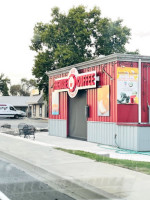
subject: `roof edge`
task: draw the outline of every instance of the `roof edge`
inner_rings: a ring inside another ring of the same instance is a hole
[[[103,64],[110,62],[121,61],[127,61],[138,62],[139,58],[140,60],[141,58],[142,62],[150,62],[150,56],[146,56],[130,54],[126,54],[114,53],[116,54],[112,54],[104,57],[94,59],[89,61],[83,62],[76,64],[64,67],[65,68],[61,68],[47,72],[46,73],[49,77],[52,76],[57,75],[63,73],[68,73],[71,68],[77,68],[78,70],[83,69],[90,67],[92,67]]]

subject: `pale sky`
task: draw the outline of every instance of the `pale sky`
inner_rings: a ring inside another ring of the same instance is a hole
[[[149,47],[150,43],[150,5],[149,0],[53,0],[55,1],[49,0],[1,0],[0,3],[0,73],[4,73],[7,77],[11,79],[11,84],[15,84],[19,83],[21,78],[25,78],[29,79],[32,78],[32,73],[31,71],[33,66],[35,53],[29,49],[30,42],[33,35],[33,30],[34,26],[37,22],[41,22],[45,23],[50,21],[51,8],[55,7],[55,6],[59,7],[62,12],[66,12],[74,6],[82,5],[87,6],[88,9],[92,9],[95,5],[101,9],[102,17],[107,17],[113,20],[120,18],[124,20],[123,24],[130,28],[132,34],[130,42],[126,47],[128,50],[133,51],[139,48],[140,54],[145,55],[150,55]]]

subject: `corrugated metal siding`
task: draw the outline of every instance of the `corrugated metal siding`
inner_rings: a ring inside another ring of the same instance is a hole
[[[123,66],[130,67],[138,67],[138,63],[136,62],[130,62],[116,61],[118,62],[113,62],[105,64],[99,66],[84,68],[86,69],[79,70],[79,73],[84,73],[90,71],[96,70],[97,72],[97,76],[101,77],[99,83],[98,81],[97,87],[99,87],[105,85],[109,85],[110,87],[110,116],[108,117],[99,117],[97,114],[97,89],[88,89],[87,92],[87,103],[89,106],[89,116],[88,121],[114,122],[137,122],[138,116],[138,105],[117,105],[117,77],[116,71],[117,67]],[[142,113],[142,122],[148,122],[148,103],[150,106],[150,96],[148,92],[150,88],[150,63],[142,63],[142,95],[141,97],[142,105],[141,109]],[[63,77],[69,75],[67,74],[61,74],[63,75],[59,75],[51,77],[50,76],[49,83],[49,118],[54,119],[63,119],[67,120],[68,116],[68,96],[67,92],[60,92],[60,114],[57,116],[51,114],[52,112],[52,104],[51,106],[54,79],[57,78]],[[128,106],[132,106],[132,109],[127,109]],[[106,73],[102,70],[105,69]],[[110,75],[112,77],[112,81],[110,77]],[[130,115],[129,113],[130,110]]]
[[[88,121],[87,124],[87,141],[92,142],[94,142],[107,145],[111,145],[115,146],[115,141],[114,139],[116,131],[116,125],[115,123],[99,122],[92,122]]]
[[[119,146],[120,148],[133,150],[138,151],[138,143],[140,143],[140,139],[138,136],[138,128],[140,127],[132,126],[125,126],[119,125],[119,126],[114,123],[100,122],[90,122],[90,120],[87,124],[87,139],[89,142],[93,142],[102,144],[106,145]],[[143,151],[143,146],[141,146],[141,151]],[[117,135],[116,140],[115,139],[115,134]],[[150,133],[149,135],[149,140],[150,138]],[[143,128],[142,130],[144,130]]]
[[[138,151],[150,151],[150,127],[139,127],[137,128],[138,130]]]
[[[133,150],[137,151],[138,147],[137,129],[137,127],[135,126],[117,126],[117,131],[116,129],[117,136],[116,141],[119,147],[121,148]]]
[[[134,105],[128,104],[118,104],[117,107],[117,113],[118,119],[117,117],[118,122],[134,122],[132,123],[138,122],[138,104],[132,104]]]
[[[53,136],[57,136],[66,138],[67,136],[67,122],[66,120],[50,119],[49,118],[48,124],[49,130],[49,134]]]
[[[148,121],[147,116],[148,118],[147,105],[147,67],[144,66],[142,62],[142,68],[141,79],[142,77],[141,84],[141,110],[142,116],[141,118],[142,122],[146,122]]]
[[[53,86],[55,77],[56,78],[58,78],[63,77],[68,75],[66,74],[62,74],[62,75],[51,77],[49,79],[49,118],[52,119],[63,119],[67,120],[68,114],[68,107],[67,103],[68,99],[68,95],[67,92],[60,92],[59,95],[59,115],[52,115],[52,92],[54,91]]]
[[[148,78],[147,83],[148,83],[147,85],[147,89],[148,93],[147,91],[148,97],[148,105],[150,105],[150,91],[149,93],[150,89],[150,63],[148,64],[147,65],[148,76],[147,80]]]
[[[138,122],[138,105],[132,104],[134,105],[121,104],[117,104],[117,122]],[[138,63],[136,62],[131,62],[117,61],[117,67],[129,67],[138,68]],[[117,87],[116,85],[116,89],[117,91]]]
[[[117,61],[117,66],[119,67],[123,66],[128,67],[138,68],[138,62],[134,62],[130,61],[131,62],[123,61]]]
[[[114,123],[100,122],[89,122],[91,121],[87,122],[87,141],[92,142],[98,143],[102,144],[116,146],[117,144],[120,148],[133,150],[138,151],[150,151],[150,127],[146,127],[128,126],[119,125],[119,126]],[[67,136],[67,121],[65,120],[49,119],[48,126],[49,124],[49,134],[53,136],[57,136],[66,138]],[[117,134],[116,141],[115,143],[115,134]]]
[[[150,85],[150,63],[142,63],[142,71],[141,78],[142,76],[141,87],[141,105],[142,103],[141,108],[142,118],[142,122],[147,122],[149,121],[148,112],[148,105],[150,105],[150,91],[149,93]]]
[[[142,70],[141,77],[142,78],[141,83],[141,115],[142,122],[147,122],[149,121],[148,112],[148,105],[150,105],[150,91],[149,93],[150,85],[150,63],[142,63],[141,66]],[[118,106],[117,104],[117,121],[120,122],[138,122],[138,105],[123,105],[119,104]],[[134,67],[138,68],[138,63],[136,62],[122,62],[118,61],[117,64],[118,67],[122,66],[129,67]]]
[[[106,85],[110,85],[110,116],[108,117],[99,117],[97,114],[97,89],[88,89],[87,92],[87,104],[89,105],[90,111],[88,121],[98,121],[111,122],[115,122],[117,118],[116,109],[117,105],[116,104],[116,88],[115,90],[116,84],[116,78],[115,80],[116,73],[116,69],[117,63],[113,62],[112,63],[108,63],[104,65],[97,66],[79,70],[79,73],[83,73],[96,70],[97,74],[97,76],[100,76],[100,80],[97,85],[99,86]],[[55,77],[50,77],[49,82],[49,118],[52,119],[67,119],[68,115],[67,116],[68,111],[68,107],[67,102],[68,101],[67,96],[68,96],[67,92],[60,92],[60,114],[57,116],[51,114],[52,112],[52,104],[51,106],[52,98],[53,86],[54,80],[55,78],[59,78],[65,76],[67,76],[67,74],[62,74],[64,75],[53,76]],[[106,73],[105,73],[103,71],[103,67],[106,72]],[[111,78],[109,76],[110,75],[112,78],[112,81]],[[108,75],[106,74],[107,73],[110,74]]]
[[[89,106],[89,116],[88,121],[93,121],[112,122],[116,122],[117,117],[116,106],[117,106],[116,101],[117,103],[116,96],[116,74],[116,68],[117,66],[115,62],[111,62],[113,63],[107,63],[107,64],[89,68],[85,70],[85,72],[90,71],[96,70],[97,74],[97,76],[100,76],[100,80],[98,84],[96,85],[99,87],[105,85],[109,85],[110,87],[110,116],[107,117],[103,116],[102,117],[98,116],[97,111],[97,89],[88,89],[87,92],[87,103]],[[105,69],[105,73],[104,71]]]

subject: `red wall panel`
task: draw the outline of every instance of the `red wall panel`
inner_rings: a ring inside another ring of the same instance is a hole
[[[117,104],[117,122],[122,122],[126,123],[131,122],[138,122],[138,105],[134,104],[130,105],[132,104],[127,105],[129,104]],[[118,67],[129,67],[138,68],[138,63],[136,62],[122,62],[118,61],[117,64]],[[117,86],[116,89],[117,91]]]
[[[136,104],[130,105],[132,104],[118,104],[117,107],[117,111],[118,121],[116,122],[130,122],[137,123],[138,121],[138,105]]]
[[[88,121],[92,121],[113,122],[138,122],[138,105],[132,104],[134,105],[117,104],[117,67],[123,66],[128,67],[138,67],[138,62],[123,62],[118,61],[116,62],[111,62],[98,66],[93,67],[89,67],[85,69],[79,70],[79,73],[83,73],[96,70],[97,74],[100,78],[100,80],[97,84],[97,88],[102,86],[105,85],[109,85],[110,87],[110,116],[108,117],[103,116],[103,117],[98,116],[97,111],[97,89],[88,89],[87,92],[87,105],[89,105],[89,116]],[[142,91],[141,92],[141,104],[142,122],[148,122],[148,105],[150,105],[150,63],[142,63],[142,72],[141,77],[142,75],[141,87]],[[63,77],[68,75],[67,73],[59,75],[51,77],[50,76],[49,83],[49,118],[54,119],[63,119],[67,120],[68,116],[68,93],[66,92],[60,92],[60,106],[59,115],[52,115],[52,104],[52,96],[54,79],[57,78]]]
[[[49,118],[52,119],[63,119],[67,120],[68,114],[68,109],[67,100],[68,96],[67,92],[60,92],[59,95],[59,115],[52,115],[52,92],[54,91],[53,89],[54,79],[57,78],[63,77],[68,75],[66,74],[62,74],[62,75],[51,77],[49,79]]]
[[[141,121],[145,123],[147,123],[149,119],[148,118],[148,105],[150,101],[150,90],[149,92],[150,86],[150,68],[150,63],[142,63],[141,66],[141,97],[138,98],[141,98]],[[117,107],[117,121],[120,122],[138,122],[138,105],[133,104],[133,105],[118,104]],[[118,68],[119,66],[132,67],[137,67],[138,69],[138,63],[136,62],[119,62],[118,60]]]
[[[91,71],[94,70],[98,71],[97,72],[97,77],[98,75],[100,77],[100,81],[98,82],[97,87],[100,87],[105,85],[109,85],[110,87],[110,116],[98,116],[97,109],[97,89],[91,89],[87,90],[87,103],[89,106],[89,116],[88,121],[93,121],[112,122],[116,122],[117,117],[116,106],[116,68],[117,66],[115,62],[111,62],[103,65],[97,66],[95,68],[91,67]]]
[[[150,63],[142,63],[142,71],[141,75],[142,79],[141,84],[141,108],[142,118],[142,122],[148,122],[149,120],[148,105],[150,105]]]
[[[100,77],[100,81],[97,83],[97,87],[99,87],[103,85],[109,85],[110,87],[110,116],[108,117],[99,117],[97,114],[97,89],[88,89],[87,92],[87,105],[89,105],[89,109],[90,111],[88,121],[96,121],[111,122],[115,122],[117,118],[116,107],[116,89],[115,91],[116,83],[116,78],[115,80],[116,72],[116,63],[112,62],[114,63],[110,63],[103,65],[92,67],[87,68],[85,69],[79,70],[79,73],[83,73],[96,70],[98,76]],[[67,116],[68,110],[68,96],[67,92],[60,92],[59,101],[60,99],[60,104],[59,115],[52,115],[52,96],[54,79],[57,78],[64,77],[62,76],[67,76],[67,74],[63,74],[58,76],[50,77],[49,82],[49,118],[54,119],[67,119],[68,115]]]

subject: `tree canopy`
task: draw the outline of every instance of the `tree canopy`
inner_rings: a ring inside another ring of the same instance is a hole
[[[34,34],[31,43],[30,49],[36,52],[34,64],[32,71],[33,75],[38,79],[38,86],[41,91],[42,88],[47,95],[48,91],[48,78],[45,72],[50,71],[54,69],[60,68],[92,59],[101,55],[108,55],[114,53],[125,53],[126,51],[125,46],[128,42],[130,38],[130,29],[127,27],[122,25],[122,20],[118,19],[119,20],[113,21],[108,18],[102,18],[100,9],[96,7],[89,11],[83,6],[73,7],[73,8],[69,10],[67,14],[61,13],[58,7],[52,9],[51,17],[51,21],[48,23],[37,23],[34,28]]]
[[[30,93],[29,89],[33,87],[37,87],[36,82],[37,81],[33,79],[27,80],[26,78],[22,78],[21,80],[21,84],[13,85],[10,87],[10,94],[13,96],[29,96],[30,94]]]
[[[0,93],[4,96],[9,96],[9,92],[8,94],[9,90],[8,86],[10,83],[10,79],[6,77],[5,76],[2,72],[0,75]]]

